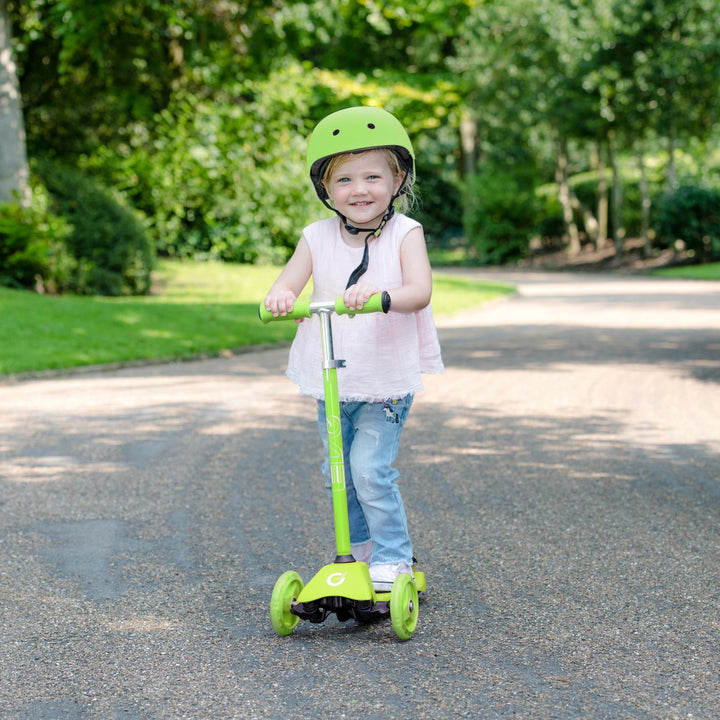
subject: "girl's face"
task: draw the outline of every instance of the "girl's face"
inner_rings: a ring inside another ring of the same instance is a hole
[[[385,152],[380,150],[372,150],[359,154],[348,155],[340,159],[324,182],[333,206],[348,219],[351,224],[361,228],[374,229],[379,225],[402,181],[402,176],[394,173],[389,164]]]

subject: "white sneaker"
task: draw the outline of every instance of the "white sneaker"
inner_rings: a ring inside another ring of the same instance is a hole
[[[363,543],[351,545],[351,553],[357,562],[364,562],[369,565],[371,560],[373,545],[373,540],[371,539]]]
[[[370,566],[370,574],[374,589],[379,592],[390,592],[394,582],[398,575],[403,574],[408,574],[414,578],[411,566],[404,562],[401,562],[396,564],[390,563],[378,563]]]

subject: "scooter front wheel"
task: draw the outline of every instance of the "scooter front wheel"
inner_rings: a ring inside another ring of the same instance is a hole
[[[417,625],[419,609],[418,592],[412,577],[408,574],[399,574],[395,580],[392,587],[389,604],[392,626],[399,640],[408,640],[413,634]]]
[[[297,599],[304,586],[300,575],[294,571],[285,571],[278,579],[274,587],[270,604],[270,616],[273,629],[281,636],[285,636],[291,634],[299,622],[299,617],[291,613],[292,602]]]

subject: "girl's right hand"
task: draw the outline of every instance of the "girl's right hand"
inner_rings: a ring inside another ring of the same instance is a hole
[[[291,291],[286,289],[271,290],[266,297],[264,303],[265,307],[274,317],[283,316],[292,311],[297,296]]]

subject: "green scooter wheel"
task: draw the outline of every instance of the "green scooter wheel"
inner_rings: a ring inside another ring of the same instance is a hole
[[[291,634],[297,625],[300,618],[290,612],[292,600],[296,600],[303,588],[303,582],[299,574],[294,571],[285,571],[278,579],[274,587],[270,604],[270,615],[273,628],[279,635],[284,636]]]
[[[407,640],[412,636],[417,625],[419,609],[417,589],[411,576],[407,574],[399,574],[395,580],[392,587],[389,604],[392,625],[396,635],[401,640]]]

